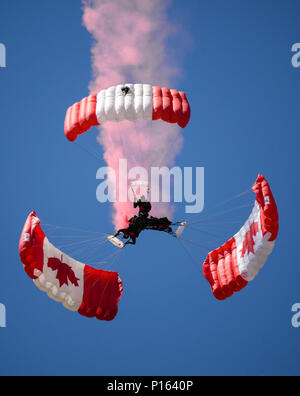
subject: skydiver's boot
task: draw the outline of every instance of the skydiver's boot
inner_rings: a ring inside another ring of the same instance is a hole
[[[168,234],[176,237],[176,233],[173,231],[171,227],[170,227],[165,230]]]
[[[129,240],[123,245],[125,246],[131,244],[131,245],[135,245],[137,243],[135,241]]]

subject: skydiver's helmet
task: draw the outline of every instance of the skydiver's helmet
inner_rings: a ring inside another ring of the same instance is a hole
[[[143,194],[140,199],[142,202],[146,202],[147,200],[145,196]]]

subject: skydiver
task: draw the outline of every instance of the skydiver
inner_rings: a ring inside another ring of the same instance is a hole
[[[129,240],[124,245],[130,244],[135,245],[136,241],[140,234],[144,230],[154,230],[166,232],[173,236],[177,236],[174,232],[171,227],[172,223],[166,218],[147,217],[143,214],[138,215],[140,216],[135,216],[129,220],[129,224],[127,228],[121,229],[113,236],[117,237],[121,234],[123,234],[122,238]]]
[[[121,90],[124,96],[126,96],[129,92],[130,94],[130,88],[126,86],[125,86],[121,88]]]
[[[125,244],[131,244],[135,245],[136,244],[136,240],[139,236],[141,232],[145,229],[147,224],[144,215],[135,216],[129,220],[129,226],[126,228],[118,230],[116,234],[113,236],[118,237],[122,232],[124,240],[125,239],[129,239],[128,240]]]
[[[174,236],[176,235],[172,229],[171,227],[172,223],[167,217],[162,218],[158,218],[150,216],[147,220],[147,226],[146,228],[148,229],[166,232]]]
[[[136,238],[139,236],[133,231],[129,231],[129,229],[120,229],[114,236],[116,237],[122,233],[124,239],[129,239],[125,242],[124,246],[128,244],[136,245]]]
[[[152,208],[152,206],[150,202],[146,200],[145,196],[142,196],[139,200],[134,202],[134,208],[139,208],[139,216],[149,217],[149,212],[150,212]]]

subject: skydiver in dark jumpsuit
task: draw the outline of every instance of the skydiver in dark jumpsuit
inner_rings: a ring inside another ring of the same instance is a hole
[[[143,216],[147,218],[149,215],[150,210],[151,212],[152,207],[151,203],[148,201],[146,199],[143,195],[138,201],[134,202],[134,208],[139,208],[139,216]]]
[[[138,216],[135,216],[129,220],[129,225],[127,228],[121,229],[115,234],[115,237],[119,236],[122,232],[124,238],[129,240],[124,244],[131,244],[135,245],[136,240],[142,231],[146,229],[161,231],[166,232],[174,236],[175,235],[171,227],[172,223],[167,217],[159,219],[155,217],[149,216],[149,212],[153,209],[151,204],[143,195],[138,201],[134,202],[134,208],[139,208],[139,212]]]
[[[119,236],[122,232],[124,240],[125,239],[129,239],[128,240],[125,244],[125,245],[130,244],[136,245],[136,240],[137,238],[144,229],[146,229],[147,223],[146,217],[143,215],[138,215],[140,216],[135,216],[129,220],[129,224],[127,228],[121,229],[115,234],[115,237]]]

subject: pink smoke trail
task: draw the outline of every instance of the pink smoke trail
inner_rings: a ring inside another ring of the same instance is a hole
[[[110,86],[122,83],[146,83],[154,85],[169,86],[172,79],[178,73],[178,69],[171,64],[169,55],[166,48],[166,40],[173,30],[167,21],[167,1],[155,0],[83,0],[83,24],[92,35],[94,39],[92,50],[92,59],[94,78],[90,85],[90,91],[93,93]],[[141,166],[148,169],[152,166],[172,166],[176,156],[182,147],[182,138],[180,129],[176,126],[167,124],[160,121],[150,122],[141,121],[134,123],[124,121],[120,123],[107,123],[101,126],[99,141],[104,149],[104,157],[107,165],[115,170],[118,177],[119,159],[128,159],[128,167]],[[135,213],[131,202],[126,203],[116,202],[114,206],[114,224],[117,229],[126,226],[129,218]],[[157,216],[172,216],[172,209],[169,204],[157,203],[153,205],[153,213]]]

